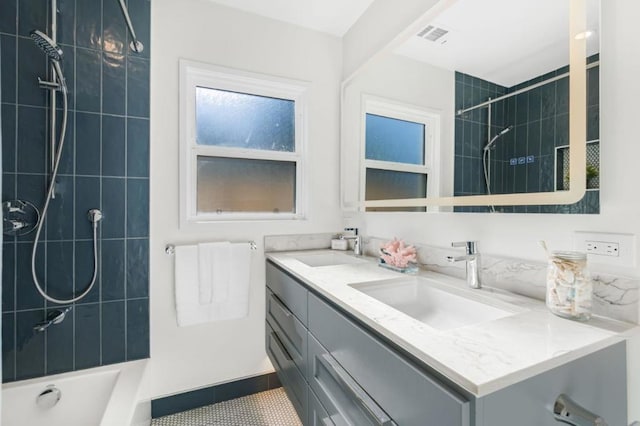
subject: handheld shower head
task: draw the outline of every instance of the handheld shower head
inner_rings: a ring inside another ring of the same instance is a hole
[[[497,139],[504,135],[513,129],[513,125],[510,125],[501,131],[493,137],[490,141],[484,148],[485,151],[491,149],[494,145]]]
[[[38,30],[34,30],[29,34],[39,48],[45,53],[50,60],[58,80],[60,89],[65,93],[67,92],[67,86],[61,68],[60,63],[63,57],[63,51],[51,38],[44,33]]]
[[[48,36],[44,33],[38,30],[34,30],[29,34],[39,48],[48,56],[50,60],[57,62],[61,61],[63,56],[63,52],[61,48]]]
[[[511,125],[501,131],[498,135],[499,136],[501,136],[507,133],[511,130],[513,129],[513,125]]]

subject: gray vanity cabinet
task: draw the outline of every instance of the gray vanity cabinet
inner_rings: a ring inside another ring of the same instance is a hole
[[[326,301],[290,275],[268,261],[266,268],[266,350],[284,387],[305,425],[324,426],[560,426],[550,411],[557,395],[564,393],[589,410],[601,415],[611,426],[626,425],[626,351],[624,343],[619,343],[480,398],[475,397],[447,380],[429,372],[429,368],[413,361],[348,315],[344,314],[331,303]]]
[[[423,426],[427,424],[442,426],[469,426],[470,404],[466,399],[421,371],[376,338],[311,293],[309,299],[309,331],[342,367],[391,418],[399,425],[414,426]],[[308,367],[313,367],[311,360]]]
[[[483,423],[478,423],[487,426],[510,426],[514,425],[559,426],[564,424],[556,421],[551,414],[552,405],[558,395],[566,394],[577,403],[603,418],[609,426],[627,426],[626,348],[624,343],[619,343],[555,368],[490,394],[478,400],[481,409]]]

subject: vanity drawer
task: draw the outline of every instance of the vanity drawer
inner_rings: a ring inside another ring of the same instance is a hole
[[[308,420],[306,424],[309,426],[336,426],[329,415],[326,410],[319,401],[312,390],[308,390]]]
[[[423,426],[427,425],[448,426],[468,426],[470,422],[470,403],[465,398],[434,379],[386,346],[376,338],[313,294],[309,294],[309,330],[328,351],[333,357],[353,378],[400,426]],[[309,369],[313,367],[310,360],[307,367],[309,380]],[[310,358],[315,355],[309,348]],[[309,341],[310,347],[316,347]]]
[[[304,376],[306,370],[307,348],[307,330],[304,326],[282,302],[267,287],[266,296],[266,312],[267,320],[282,342],[292,359],[299,369]]]
[[[309,367],[308,380],[313,394],[317,395],[322,407],[326,408],[327,420],[324,424],[340,426],[397,426],[389,416],[365,391],[320,343],[310,335],[309,340]]]
[[[550,409],[559,395],[563,393],[580,406],[605,420],[608,425],[628,425],[627,413],[626,350],[625,342],[621,342],[614,345],[555,368],[483,397],[480,401],[482,405],[482,423],[479,418],[477,424],[483,426],[509,426],[515,424],[522,426],[558,426],[562,424],[555,420]]]
[[[273,328],[267,322],[266,327],[266,347],[268,356],[271,361],[288,396],[301,419],[306,419],[306,413],[308,385],[296,366],[291,356]]]
[[[269,288],[304,325],[307,326],[307,290],[303,285],[268,261],[266,263],[266,284]]]

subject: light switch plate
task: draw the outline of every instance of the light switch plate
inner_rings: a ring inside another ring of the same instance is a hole
[[[576,251],[587,252],[588,263],[600,264],[624,267],[636,267],[636,236],[633,234],[609,233],[599,232],[577,231],[574,234],[574,239],[573,246]],[[613,249],[617,249],[617,254],[613,253]]]

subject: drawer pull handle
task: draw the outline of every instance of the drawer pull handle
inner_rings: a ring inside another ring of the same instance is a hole
[[[325,354],[318,359],[322,362],[329,373],[341,386],[345,390],[354,397],[364,410],[364,413],[378,426],[398,426],[389,417],[375,402],[339,364],[335,361],[331,355]]]
[[[271,338],[276,342],[276,344],[285,357],[288,361],[293,361],[293,359],[282,343],[280,339],[277,335],[273,330],[270,334],[271,334]]]
[[[581,406],[564,394],[560,394],[557,398],[554,404],[553,411],[554,418],[559,422],[565,423],[574,426],[607,426],[607,423],[599,416],[589,411]]]
[[[286,317],[290,317],[292,315],[290,311],[282,301],[274,294],[273,293],[272,298],[281,309],[285,315]]]

